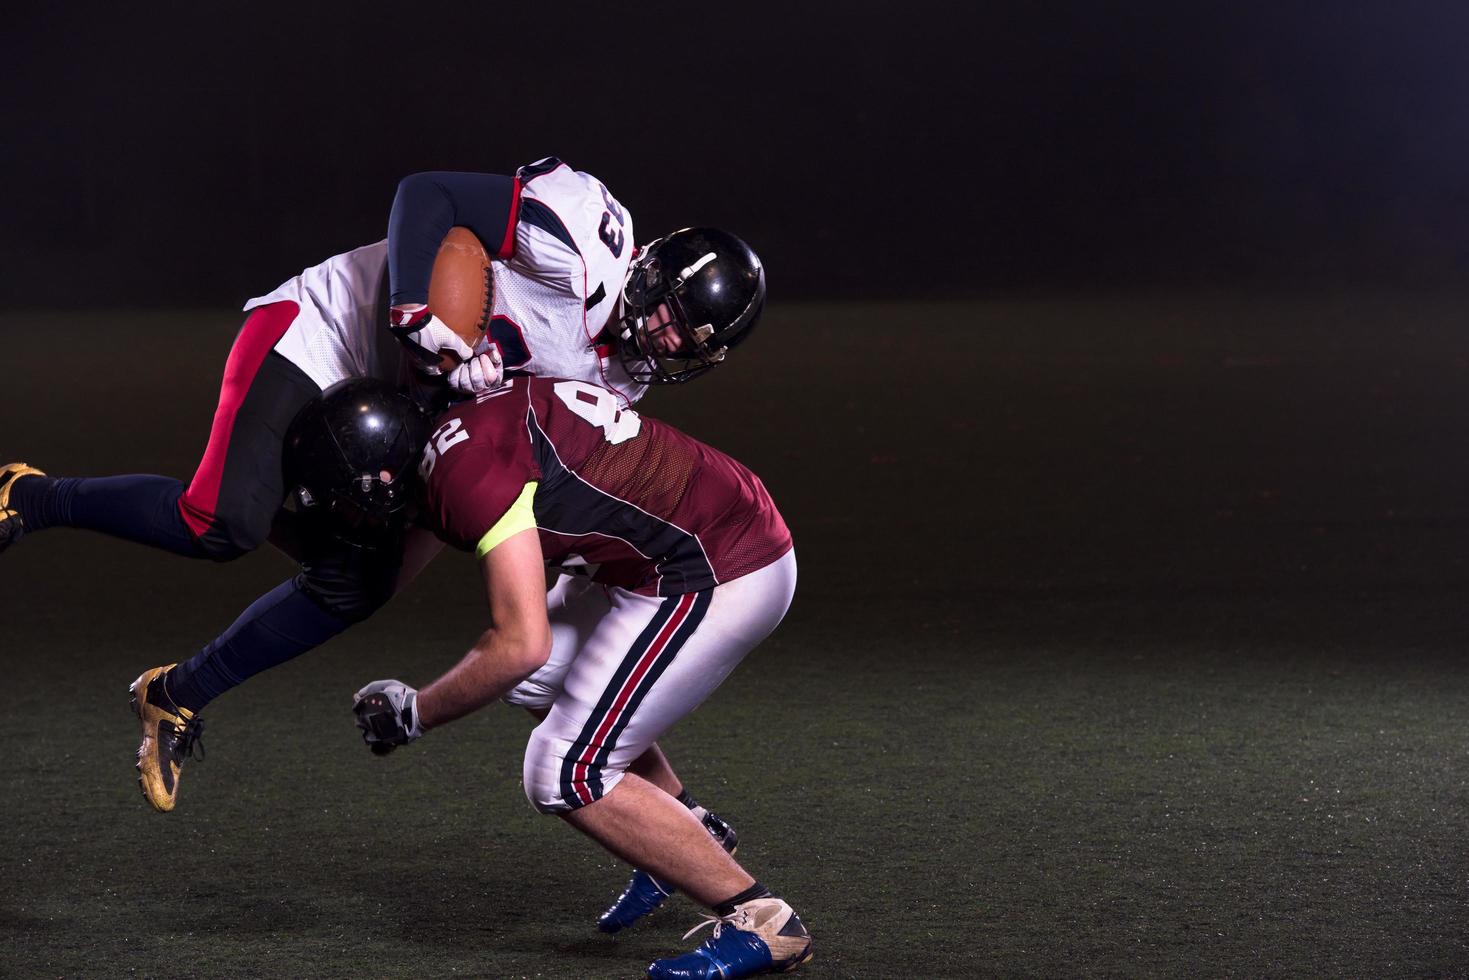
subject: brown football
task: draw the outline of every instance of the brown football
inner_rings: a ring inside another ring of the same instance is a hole
[[[429,290],[428,305],[435,315],[472,347],[482,339],[491,313],[492,287],[490,258],[481,242],[468,228],[456,226],[451,228],[442,242],[433,266]]]

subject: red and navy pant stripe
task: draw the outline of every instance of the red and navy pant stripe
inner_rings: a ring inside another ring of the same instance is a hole
[[[286,493],[282,468],[282,451],[286,430],[300,408],[321,390],[302,370],[272,350],[294,321],[299,309],[295,302],[281,301],[251,310],[228,356],[209,441],[195,475],[177,503],[180,516],[205,552],[216,559],[229,559],[258,547],[266,538]]]
[[[710,589],[667,597],[625,656],[562,762],[560,780],[562,800],[573,809],[595,802],[604,794],[601,775],[622,734],[654,685],[698,628],[709,607],[714,592]]]

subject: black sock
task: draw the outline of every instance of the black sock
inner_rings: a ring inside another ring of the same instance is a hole
[[[20,515],[26,531],[38,531],[58,522],[54,513],[54,487],[60,482],[56,477],[29,475],[11,480],[10,504]]]
[[[164,706],[171,706],[177,710],[178,706],[173,700],[168,690],[166,682],[168,671],[157,673],[146,688],[146,697],[148,702],[153,705]]]
[[[26,532],[59,526],[88,529],[166,550],[187,557],[204,557],[204,553],[184,521],[177,504],[185,488],[180,481],[167,477],[140,474],[98,478],[61,478],[26,476],[14,480],[10,502],[19,511]]]
[[[720,916],[727,916],[734,913],[736,906],[755,899],[773,897],[771,892],[757,880],[752,886],[730,898],[713,906],[713,911]]]
[[[692,812],[726,850],[733,850],[733,832],[726,821],[696,801],[684,788],[675,798]]]
[[[713,815],[709,810],[701,805],[685,789],[680,791],[676,798],[702,822],[707,826],[710,819]]]

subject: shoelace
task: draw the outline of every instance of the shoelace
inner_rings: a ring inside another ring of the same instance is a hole
[[[204,746],[202,742],[202,732],[204,724],[202,718],[196,717],[186,721],[182,730],[178,737],[177,753],[188,758],[195,758],[195,746],[198,750],[197,758],[202,762],[205,757]]]
[[[723,926],[727,924],[733,928],[739,929],[741,925],[736,921],[743,917],[744,913],[737,911],[726,916],[708,915],[703,920],[684,934],[683,939],[687,939],[706,927],[713,926],[712,939],[718,939],[722,932]]]

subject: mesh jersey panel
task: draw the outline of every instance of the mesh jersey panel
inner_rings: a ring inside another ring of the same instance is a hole
[[[530,276],[501,265],[493,267],[492,298],[492,312],[515,319],[518,311],[530,309],[547,309],[571,305],[568,299],[569,291],[565,278],[553,284]],[[583,336],[575,338],[581,341],[581,346],[587,346]],[[577,322],[576,327],[579,332],[582,325]]]
[[[305,355],[313,367],[325,374],[337,379],[344,379],[360,375],[349,351],[336,333],[325,329],[319,329],[306,334],[303,339]]]
[[[595,486],[611,489],[618,496],[654,514],[673,515],[686,494],[698,470],[699,459],[684,446],[658,436],[650,427],[649,436],[618,444],[602,443],[582,460],[576,468],[580,475]]]

